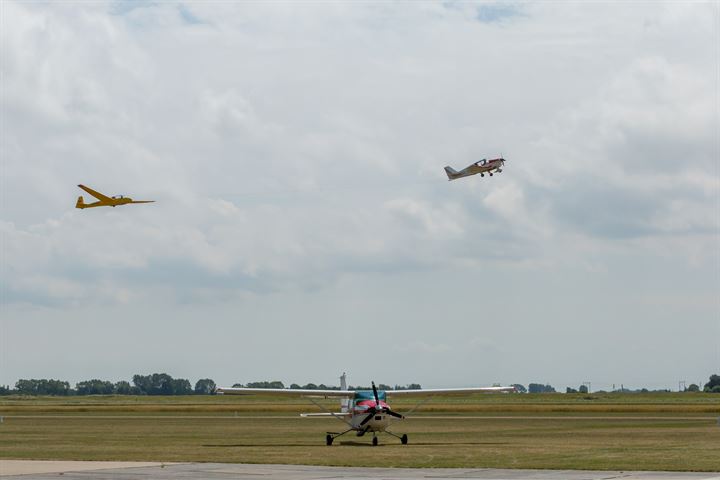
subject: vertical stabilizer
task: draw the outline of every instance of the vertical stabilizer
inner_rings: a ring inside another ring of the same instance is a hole
[[[76,203],[76,208],[83,209],[85,208],[85,205],[84,200],[82,196],[79,196]]]
[[[459,172],[458,172],[451,167],[447,165],[444,169],[448,177],[448,180],[453,180],[459,178],[460,176]]]
[[[342,398],[340,406],[341,412],[346,413],[351,411],[352,407],[352,403],[351,399],[347,398]],[[340,389],[344,391],[347,390],[346,374],[344,371],[340,378]]]

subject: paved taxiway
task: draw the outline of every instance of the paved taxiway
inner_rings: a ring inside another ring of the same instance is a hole
[[[107,480],[120,478],[124,480],[157,479],[161,480],[178,478],[198,480],[233,479],[304,480],[319,479],[371,479],[398,480],[419,478],[432,479],[524,480],[609,480],[613,479],[634,480],[720,480],[720,473],[676,472],[600,471],[518,470],[490,469],[427,469],[387,468],[330,467],[308,466],[201,463],[169,464],[130,462],[61,462],[0,460],[0,475],[7,479],[38,480],[57,479],[60,474],[65,479],[85,480],[90,479]]]

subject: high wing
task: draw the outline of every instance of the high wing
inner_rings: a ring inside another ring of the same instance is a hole
[[[111,198],[104,195],[92,189],[81,184],[77,186],[82,189],[88,193],[89,194],[101,201],[111,202],[113,201]]]
[[[515,392],[515,387],[470,387],[468,388],[429,389],[407,390],[386,390],[385,392],[387,396],[400,397],[408,397],[429,396],[441,394],[444,395],[457,395],[479,393],[494,393]]]
[[[135,203],[133,204],[140,203],[155,203],[155,201],[136,201],[134,200],[128,203]]]
[[[247,395],[277,395],[301,397],[340,397],[345,398],[354,396],[355,392],[351,390],[323,390],[301,389],[285,389],[257,388],[220,387],[215,391],[220,394]]]
[[[300,416],[304,418],[321,417],[348,417],[354,415],[350,412],[325,412],[321,413],[301,413]]]

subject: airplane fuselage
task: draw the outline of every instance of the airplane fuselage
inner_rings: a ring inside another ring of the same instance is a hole
[[[103,200],[87,204],[82,201],[82,197],[81,196],[76,206],[76,207],[81,209],[105,206],[115,207],[118,206],[133,203],[132,199],[128,197],[113,198],[109,201],[103,201]]]
[[[362,435],[366,432],[381,432],[386,430],[390,423],[392,418],[391,416],[382,412],[375,413],[370,420],[363,425],[360,424],[368,417],[368,410],[372,407],[376,407],[376,402],[373,400],[361,400],[354,403],[352,411],[352,416],[350,422],[354,429],[358,430],[358,435]],[[389,408],[388,404],[381,400],[378,409]]]
[[[468,166],[460,171],[456,171],[449,167],[444,167],[449,180],[453,180],[478,174],[482,176],[487,172],[491,177],[494,172],[502,172],[502,167],[504,164],[505,160],[503,157],[489,160],[483,159]]]

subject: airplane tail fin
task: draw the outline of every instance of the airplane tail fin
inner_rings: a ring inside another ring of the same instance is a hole
[[[444,169],[448,177],[448,180],[453,180],[457,178],[459,173],[451,167],[447,165]]]
[[[340,403],[341,412],[345,413],[351,411],[351,403],[350,399],[343,398]],[[346,374],[344,371],[340,379],[340,384],[341,382],[340,389],[343,390],[347,390]]]
[[[85,205],[84,200],[82,196],[79,196],[76,203],[76,208],[83,209],[85,208]]]

